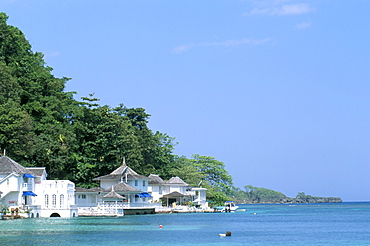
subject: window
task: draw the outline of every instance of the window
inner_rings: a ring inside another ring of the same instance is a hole
[[[10,182],[9,178],[8,180],[7,178],[7,186],[9,186]]]
[[[49,196],[47,195],[45,195],[45,206],[48,207],[49,203]]]
[[[146,184],[144,179],[143,182],[143,186],[147,185]]]
[[[55,207],[56,205],[56,196],[54,193],[52,196],[52,206]]]
[[[159,186],[159,194],[162,194],[162,186]]]
[[[82,199],[86,199],[86,195],[84,194],[82,194]]]
[[[135,180],[135,186],[138,186],[138,180]]]
[[[64,196],[62,193],[60,196],[60,207],[62,208],[64,205]]]

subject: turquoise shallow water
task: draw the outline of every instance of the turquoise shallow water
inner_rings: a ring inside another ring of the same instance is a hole
[[[246,208],[246,212],[226,213],[175,214],[137,215],[112,218],[46,218],[15,220],[6,220],[0,221],[0,245],[130,245],[281,245],[370,245],[370,203],[342,203],[338,204],[279,205],[245,205],[240,208]],[[219,237],[218,233],[232,232],[232,237]],[[162,230],[158,225],[163,225]]]

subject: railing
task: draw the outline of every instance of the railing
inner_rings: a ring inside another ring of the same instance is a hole
[[[23,210],[30,211],[36,211],[40,210],[41,206],[37,205],[23,205],[22,208],[23,206]]]
[[[82,207],[84,208],[79,207],[78,210],[79,215],[87,215],[91,216],[106,215],[124,215],[124,209],[122,205],[123,204],[108,204],[106,205],[101,205],[97,207]]]
[[[63,206],[57,205],[47,205],[49,206],[43,205],[37,205],[41,207],[41,209],[46,210],[62,210],[74,208],[77,208],[77,205],[72,204],[68,204]]]
[[[109,206],[114,206],[112,205],[122,208],[138,208],[138,207],[142,208],[155,207],[155,204],[157,203],[133,203],[121,202],[117,203],[111,202],[106,202],[104,203],[98,203],[98,207]]]
[[[155,212],[158,213],[167,213],[171,212],[178,213],[197,213],[204,212],[205,210],[205,208],[198,208],[190,206],[179,205],[175,207],[167,206],[166,208],[165,206],[155,207]]]
[[[195,196],[196,196],[196,193],[193,191],[188,191],[184,193],[186,194],[184,195]]]

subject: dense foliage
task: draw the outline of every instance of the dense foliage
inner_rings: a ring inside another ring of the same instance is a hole
[[[4,13],[0,13],[0,147],[7,150],[7,154],[25,166],[37,166],[41,165],[47,168],[50,178],[61,179],[69,179],[81,186],[88,187],[96,185],[92,178],[109,173],[120,165],[124,156],[132,168],[145,175],[156,173],[168,179],[169,174],[169,167],[174,164],[174,157],[172,153],[174,146],[173,139],[166,134],[158,132],[153,133],[147,126],[150,115],[142,108],[128,108],[123,105],[113,108],[107,105],[100,106],[92,95],[82,98],[82,101],[76,101],[73,97],[73,93],[64,91],[68,78],[55,78],[52,74],[52,69],[45,64],[42,53],[32,51],[31,46],[21,31],[17,28],[7,25],[7,17]]]
[[[7,155],[11,157],[24,166],[44,166],[48,169],[49,178],[56,179],[68,179],[74,181],[77,186],[92,187],[98,185],[91,179],[111,172],[121,164],[124,157],[131,168],[143,175],[157,174],[166,180],[172,176],[178,176],[191,185],[201,185],[207,188],[208,198],[219,204],[228,199],[226,195],[232,186],[232,178],[225,169],[225,165],[211,157],[193,155],[191,159],[177,156],[173,154],[175,144],[173,138],[164,133],[154,132],[147,125],[150,115],[142,108],[127,108],[122,104],[114,108],[107,105],[102,106],[98,104],[99,99],[95,98],[93,94],[83,97],[81,101],[77,101],[73,98],[74,92],[63,92],[68,78],[55,78],[52,74],[52,68],[45,64],[42,53],[32,51],[31,46],[21,31],[15,27],[7,25],[7,17],[4,13],[0,13],[0,147],[7,150]]]
[[[173,138],[164,133],[154,132],[147,125],[150,115],[142,108],[127,108],[122,104],[114,108],[107,105],[101,106],[96,102],[100,101],[91,94],[80,101],[73,99],[74,92],[64,92],[65,85],[69,78],[55,78],[52,74],[53,69],[45,64],[42,53],[32,51],[31,46],[19,29],[6,24],[8,18],[6,14],[0,12],[0,149],[6,149],[8,155],[24,166],[46,166],[50,179],[68,179],[83,187],[92,187],[98,185],[91,179],[111,172],[120,165],[124,157],[131,168],[144,175],[157,174],[166,179],[176,175],[192,186],[201,186],[207,188],[207,198],[216,206],[231,198],[239,202],[257,203],[270,202],[340,202],[341,198],[326,198],[314,197],[300,193],[292,199],[279,192],[245,185],[245,191],[233,186],[232,180],[223,163],[212,157],[194,155],[189,159],[183,156],[177,156],[173,154],[175,143]]]
[[[221,205],[227,200],[229,200],[228,194],[231,194],[232,188],[233,188],[232,177],[230,176],[225,168],[225,164],[221,162],[216,160],[212,157],[202,156],[194,154],[191,159],[182,156],[176,158],[176,166],[169,171],[174,176],[179,176],[185,181],[192,186],[201,186],[207,189],[207,197],[212,204],[217,205]]]
[[[246,200],[250,202],[257,203],[262,203],[271,202],[278,203],[282,201],[288,197],[286,196],[280,192],[275,191],[270,189],[254,187],[250,185],[247,185],[243,188],[245,188]]]

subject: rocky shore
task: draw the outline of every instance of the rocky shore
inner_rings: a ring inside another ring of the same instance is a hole
[[[342,199],[338,197],[309,197],[305,198],[289,198],[282,201],[282,203],[341,203],[342,201]]]
[[[342,199],[338,197],[319,197],[307,196],[309,197],[301,198],[300,197],[294,198],[289,198],[289,197],[278,200],[274,200],[266,201],[267,200],[262,201],[244,202],[247,204],[286,204],[305,203],[341,203],[342,201]]]

